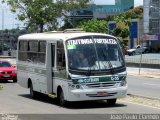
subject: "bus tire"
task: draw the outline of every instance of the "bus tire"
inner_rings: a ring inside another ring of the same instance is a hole
[[[108,99],[107,102],[108,105],[115,105],[117,99]]]
[[[66,105],[66,102],[64,98],[64,93],[62,89],[59,89],[58,92],[58,101],[60,105],[61,107],[62,105],[62,107]]]
[[[36,98],[37,97],[37,93],[33,90],[33,85],[31,81],[29,87],[30,85],[30,95],[32,98]]]

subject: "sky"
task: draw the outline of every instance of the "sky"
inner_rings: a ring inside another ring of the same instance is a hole
[[[25,25],[23,25],[24,23],[17,20],[16,18],[16,14],[11,13],[8,6],[1,3],[1,0],[0,1],[0,31],[3,27],[3,29],[8,29],[17,28],[19,25],[19,27],[23,27]],[[115,4],[115,0],[94,0],[95,4],[104,5],[104,4],[107,5],[113,5]],[[135,1],[134,6],[144,5],[143,4],[143,0],[135,0],[134,3]],[[4,21],[5,22],[2,22],[2,18]],[[3,13],[2,11],[3,8]]]

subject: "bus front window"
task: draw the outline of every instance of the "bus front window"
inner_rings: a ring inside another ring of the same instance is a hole
[[[75,47],[77,48],[75,49],[68,49],[68,56],[69,64],[69,68],[73,69],[77,69],[86,70],[94,64],[92,63],[91,65],[91,59],[89,59],[93,56],[95,56],[96,59],[95,51],[94,53],[95,49],[94,51],[94,46],[90,45],[92,46],[86,45],[80,45]]]
[[[87,37],[77,38],[73,40],[68,40],[66,43],[67,47],[68,59],[68,65],[69,69],[76,70],[81,70],[86,71],[90,70],[95,71],[103,71],[112,69],[124,66],[124,61],[123,56],[121,52],[120,48],[117,43],[115,39],[113,37],[112,39],[105,36],[96,36],[94,37]]]

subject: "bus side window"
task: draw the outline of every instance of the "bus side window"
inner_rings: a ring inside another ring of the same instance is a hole
[[[57,45],[57,67],[64,68],[65,68],[66,64],[65,63],[65,54],[64,49],[63,42],[59,42],[58,40]]]
[[[31,62],[36,63],[37,63],[37,59],[38,45],[38,40],[36,41],[29,41],[29,47],[28,54],[28,58]]]
[[[28,53],[27,55],[28,49],[28,44],[27,40],[23,40],[25,41],[19,41],[19,47],[18,56],[18,60],[22,61],[26,61],[28,58]]]
[[[38,63],[41,64],[45,64],[46,50],[46,42],[44,41],[39,41],[39,45],[38,56]]]

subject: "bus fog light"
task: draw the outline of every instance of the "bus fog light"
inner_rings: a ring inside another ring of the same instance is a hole
[[[76,88],[79,89],[80,89],[80,85],[76,85]]]
[[[121,82],[121,86],[126,86],[127,83],[126,80],[124,80]]]

